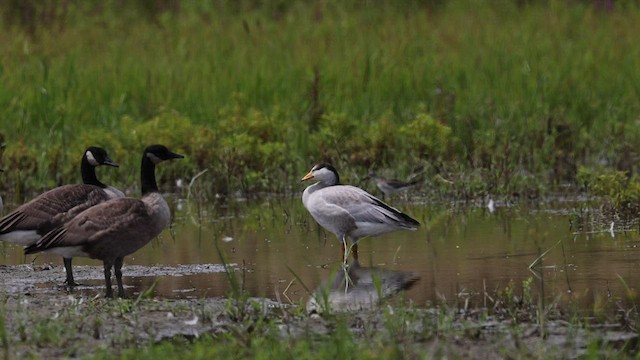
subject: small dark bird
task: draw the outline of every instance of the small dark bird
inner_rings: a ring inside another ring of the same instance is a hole
[[[316,221],[324,228],[337,236],[338,240],[342,242],[345,253],[344,262],[346,263],[347,238],[351,238],[354,259],[357,259],[357,242],[361,237],[374,236],[398,230],[416,230],[420,223],[416,220],[396,209],[388,205],[364,190],[350,185],[339,185],[339,176],[337,171],[331,164],[321,163],[316,165],[303,177],[302,181],[317,179],[318,182],[306,188],[303,193],[302,199],[305,207]]]
[[[388,179],[378,176],[375,172],[371,172],[367,175],[375,181],[378,188],[381,191],[386,195],[390,195],[397,192],[404,191],[416,186],[420,181],[419,179],[414,180],[406,182],[394,179]]]
[[[81,212],[95,205],[113,198],[124,197],[124,193],[117,189],[104,184],[97,179],[95,170],[97,166],[105,165],[115,167],[120,166],[110,159],[106,151],[99,147],[91,147],[86,149],[81,159],[80,168],[83,180],[83,184],[64,185],[45,192],[28,202],[22,205],[0,220],[0,240],[24,246],[29,246],[34,244],[47,232],[71,219]],[[66,273],[66,284],[72,287],[76,285],[73,278],[71,257],[64,257],[64,262]]]
[[[118,289],[118,296],[124,297],[121,269],[124,257],[137,251],[158,235],[170,222],[170,209],[158,189],[155,174],[155,166],[163,161],[185,157],[170,151],[164,145],[150,145],[143,151],[141,173],[142,199],[128,197],[110,200],[90,208],[80,213],[68,222],[52,230],[40,239],[37,243],[26,248],[25,255],[44,251],[49,251],[66,257],[81,256],[103,260],[107,298],[113,296],[111,285],[111,268],[115,266],[115,272]]]

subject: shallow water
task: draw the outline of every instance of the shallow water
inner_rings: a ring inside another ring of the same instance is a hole
[[[418,200],[396,198],[389,201],[423,223],[419,231],[402,231],[359,241],[360,267],[415,273],[419,279],[405,295],[417,305],[444,301],[450,303],[491,306],[495,291],[514,283],[516,296],[522,293],[522,283],[530,278],[532,291],[547,301],[573,302],[587,309],[604,301],[632,302],[627,287],[635,291],[640,275],[640,238],[637,227],[629,231],[610,233],[608,222],[586,229],[577,229],[577,213],[583,213],[584,204],[570,201],[547,203],[543,206],[497,206],[493,213],[485,207],[454,204],[429,205]],[[341,247],[333,235],[320,229],[302,206],[299,197],[249,201],[234,201],[216,204],[170,199],[175,219],[171,228],[141,250],[125,259],[124,276],[128,291],[135,293],[148,287],[157,279],[156,296],[172,298],[224,297],[231,290],[225,273],[213,272],[169,275],[127,276],[127,265],[221,264],[216,242],[229,263],[235,264],[236,274],[250,294],[295,303],[306,301],[310,292],[338,269],[341,259]],[[51,263],[59,273],[60,283],[65,279],[60,257],[46,254],[25,258],[20,248],[5,244],[0,249],[3,263],[9,265],[28,263],[41,264]],[[99,278],[82,282],[96,292],[103,292],[103,280]],[[99,261],[76,257],[73,264],[101,266]],[[543,253],[542,262],[530,270],[530,265]]]

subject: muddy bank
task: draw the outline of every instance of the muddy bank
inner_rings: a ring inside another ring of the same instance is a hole
[[[56,293],[63,293],[67,290],[63,285],[65,277],[65,271],[63,266],[56,266],[49,264],[25,264],[21,265],[0,265],[0,283],[4,292],[10,295]],[[185,264],[187,265],[167,266],[158,265],[152,266],[128,265],[123,266],[125,288],[131,288],[126,278],[155,277],[178,277],[201,274],[221,273],[225,271],[224,266],[217,264]],[[74,265],[73,270],[76,281],[82,285],[75,289],[80,292],[89,292],[104,293],[104,274],[102,266],[82,266]],[[229,264],[230,268],[235,269],[235,264]]]
[[[127,349],[180,339],[192,341],[206,337],[223,341],[228,335],[236,337],[274,336],[289,341],[320,341],[331,336],[340,324],[344,324],[357,343],[362,345],[394,342],[400,344],[409,356],[445,357],[478,359],[528,356],[547,358],[571,358],[594,353],[606,353],[622,350],[621,355],[633,356],[638,346],[638,337],[629,323],[566,318],[559,315],[547,316],[543,322],[534,321],[536,310],[532,308],[528,317],[508,317],[492,308],[463,311],[448,307],[419,308],[403,302],[385,303],[381,306],[352,312],[308,313],[303,304],[285,305],[269,299],[253,298],[238,301],[224,298],[189,299],[139,298],[107,300],[103,298],[103,287],[68,294],[57,286],[65,274],[57,267],[0,266],[0,275],[3,280],[2,313],[9,352],[13,358],[37,357],[42,358],[83,358],[98,353],[116,355]],[[162,266],[155,267],[127,266],[127,273],[136,276],[154,275],[179,276],[205,271],[221,271],[216,265],[206,264],[174,267]],[[101,267],[79,266],[75,269],[79,280],[101,279]]]
[[[147,299],[138,301],[95,298],[38,293],[38,294],[5,297],[3,303],[6,330],[10,352],[17,358],[32,356],[43,358],[86,357],[97,352],[105,352],[115,355],[128,348],[132,348],[180,338],[194,341],[203,336],[216,338],[228,335],[243,337],[262,336],[266,333],[289,341],[293,339],[320,341],[335,331],[337,321],[347,322],[349,332],[362,344],[394,341],[400,342],[408,354],[471,358],[475,359],[515,357],[524,354],[534,357],[553,358],[572,358],[587,354],[592,343],[607,349],[625,350],[622,354],[633,355],[637,345],[637,335],[615,324],[603,324],[586,327],[580,327],[563,320],[550,321],[543,325],[500,320],[494,317],[454,314],[443,323],[442,311],[435,309],[395,309],[387,307],[326,317],[302,314],[287,306],[282,306],[268,299],[252,299],[243,318],[233,317],[238,312],[229,310],[232,303],[226,299],[181,300]],[[260,332],[255,332],[255,326],[261,326]]]

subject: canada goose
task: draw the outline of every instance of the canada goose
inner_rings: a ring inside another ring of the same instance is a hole
[[[346,239],[350,238],[353,245],[353,255],[357,260],[357,242],[361,237],[374,236],[402,229],[411,230],[416,230],[420,224],[416,220],[383,202],[367,192],[357,187],[346,185],[339,185],[339,174],[332,165],[325,163],[316,164],[301,180],[304,181],[317,178],[318,182],[306,188],[302,195],[303,204],[317,222],[323,227],[336,235],[343,245],[345,264],[347,259],[347,246]]]
[[[103,260],[107,297],[112,297],[111,280],[111,268],[115,266],[115,272],[118,288],[118,295],[124,298],[124,289],[122,283],[122,272],[123,258],[141,248],[158,235],[170,223],[170,209],[158,189],[155,174],[155,166],[163,161],[185,157],[170,151],[164,145],[150,145],[143,151],[141,170],[142,199],[128,197],[113,199],[85,210],[66,223],[57,227],[45,235],[35,244],[25,248],[25,254],[47,251],[67,257],[81,256]]]
[[[378,176],[375,172],[371,172],[367,175],[376,182],[376,185],[380,191],[382,191],[385,195],[389,195],[397,192],[407,190],[415,186],[419,183],[418,179],[406,182],[394,179],[388,179]]]
[[[123,193],[119,190],[104,184],[97,179],[95,170],[96,166],[105,165],[115,167],[120,166],[111,160],[104,149],[92,146],[86,149],[82,157],[80,166],[83,184],[64,185],[45,192],[28,202],[20,206],[0,220],[0,240],[24,246],[33,245],[47,232],[71,219],[82,211],[95,205],[113,198],[124,197]],[[64,262],[66,273],[66,282],[68,286],[76,285],[73,279],[70,257],[65,257]]]

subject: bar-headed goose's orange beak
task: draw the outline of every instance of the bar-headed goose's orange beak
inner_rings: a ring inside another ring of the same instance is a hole
[[[304,181],[309,180],[314,178],[314,176],[312,172],[311,171],[305,175],[301,180],[301,182]]]

